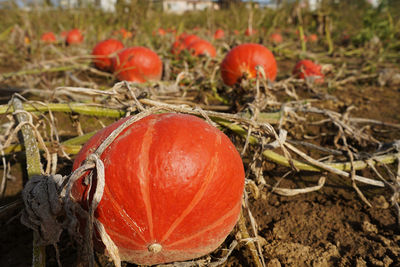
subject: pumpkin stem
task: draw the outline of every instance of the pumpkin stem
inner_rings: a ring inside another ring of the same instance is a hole
[[[159,243],[155,243],[148,246],[148,251],[152,253],[157,253],[161,252],[162,249],[162,245],[158,244]]]

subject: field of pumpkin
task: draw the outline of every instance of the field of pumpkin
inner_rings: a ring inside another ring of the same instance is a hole
[[[188,12],[181,15],[163,12],[151,1],[132,1],[118,4],[116,12],[104,12],[93,7],[69,10],[46,7],[23,10],[4,4],[0,10],[0,143],[1,161],[0,184],[0,266],[257,266],[399,266],[400,256],[400,6],[396,1],[383,1],[376,9],[363,1],[323,1],[319,9],[312,11],[299,4],[284,4],[278,9],[259,8],[249,4],[232,4],[220,9]]]

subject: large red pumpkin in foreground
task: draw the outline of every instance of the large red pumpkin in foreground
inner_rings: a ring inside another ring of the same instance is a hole
[[[124,46],[119,40],[113,39],[108,39],[95,44],[97,45],[93,48],[92,55],[94,56],[94,60],[93,61],[96,67],[97,68],[101,70],[107,71],[111,71],[112,69],[112,61],[111,59],[112,55],[121,50],[125,47]]]
[[[228,137],[220,131],[199,118],[189,115],[165,113],[147,116],[127,127],[102,154],[101,158],[105,166],[105,187],[103,196],[95,213],[96,218],[104,225],[106,231],[118,248],[121,259],[132,263],[148,265],[192,259],[206,254],[217,248],[224,240],[236,223],[241,209],[241,200],[244,187],[244,170],[240,156]],[[86,143],[75,159],[74,170],[96,149],[109,134],[127,119],[123,119],[101,130]],[[88,190],[82,178],[73,185],[72,197],[84,207]]]
[[[230,50],[226,56],[221,64],[221,75],[223,80],[225,84],[231,86],[239,82],[243,78],[255,78],[257,74],[256,66],[260,66],[263,67],[266,76],[269,80],[274,81],[276,77],[277,73],[277,66],[276,61],[271,51],[265,47],[258,44],[248,43],[237,46]]]
[[[117,78],[122,81],[123,80],[134,82],[142,83],[148,81],[156,81],[161,79],[162,73],[162,61],[156,53],[150,49],[145,47],[131,47],[125,49],[118,53],[116,57],[113,60],[113,66],[114,72]]]

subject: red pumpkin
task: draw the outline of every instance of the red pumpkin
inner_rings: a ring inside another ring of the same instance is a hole
[[[61,38],[65,40],[67,35],[68,35],[68,31],[62,31],[60,34]]]
[[[349,34],[345,33],[343,33],[343,35],[341,37],[341,44],[346,46],[350,44],[351,40],[351,36]]]
[[[270,39],[273,43],[278,44],[283,42],[283,38],[281,34],[279,33],[273,33],[270,35]]]
[[[308,40],[313,43],[317,42],[318,40],[318,36],[316,34],[312,34],[308,36],[307,40]]]
[[[117,52],[123,49],[124,45],[118,40],[112,39],[108,39],[98,43],[93,49],[92,54],[95,57],[93,61],[96,67],[97,68],[101,70],[107,71],[111,71],[112,69],[112,62],[111,57]]]
[[[127,127],[100,156],[105,166],[105,187],[103,196],[95,213],[96,218],[104,225],[105,230],[118,248],[122,260],[138,264],[152,265],[162,263],[187,260],[202,256],[216,249],[224,240],[236,223],[241,209],[241,200],[244,187],[244,170],[240,156],[228,137],[216,128],[195,116],[169,113],[147,116]],[[109,134],[127,119],[122,119],[100,131],[87,142],[76,157],[73,167],[75,169],[98,147]],[[73,185],[72,197],[84,207],[88,191],[83,177]]]
[[[154,30],[152,34],[154,35],[152,36],[160,35],[158,36],[162,36],[166,35],[166,31],[162,28],[158,28],[157,30]]]
[[[206,55],[207,55],[213,58],[216,56],[216,50],[214,46],[209,42],[201,39],[193,42],[188,46],[188,50],[192,53],[193,56]]]
[[[156,53],[149,49],[144,47],[131,47],[123,50],[119,52],[115,58],[113,58],[113,66],[114,72],[116,76],[119,80],[123,80],[141,83],[151,80],[153,81],[160,80],[162,75],[162,62]]]
[[[41,37],[41,41],[45,43],[55,43],[57,40],[55,34],[52,32],[45,32],[47,33],[43,33]]]
[[[251,36],[256,34],[257,32],[255,29],[247,28],[245,32],[246,37],[247,36]]]
[[[84,38],[82,32],[78,29],[72,29],[67,33],[66,40],[67,45],[78,44],[82,43]]]
[[[181,51],[187,49],[192,42],[199,40],[202,40],[196,35],[187,35],[186,33],[182,33],[177,37],[175,42],[173,44],[171,49],[171,53],[175,55],[179,55]]]
[[[118,30],[113,32],[113,35],[116,36],[122,37],[122,39],[127,39],[132,38],[133,34],[132,32],[128,31],[124,28],[122,28]]]
[[[276,77],[277,73],[277,66],[276,61],[271,51],[265,47],[258,44],[248,43],[237,46],[230,50],[228,54],[225,57],[221,64],[221,75],[223,80],[225,84],[231,86],[238,82],[243,78],[255,78],[257,74],[256,66],[262,66],[264,70],[266,76],[269,80],[274,81]]]
[[[316,64],[310,60],[300,60],[295,66],[292,74],[299,78],[304,79],[311,77],[313,78],[315,83],[323,83],[324,81],[324,76],[321,71],[322,67],[321,65]]]
[[[225,35],[224,31],[221,29],[217,29],[214,34],[214,39],[223,39]]]
[[[185,45],[179,40],[177,40],[172,44],[171,53],[175,55],[179,55],[181,51],[185,49]]]
[[[186,48],[193,42],[199,40],[201,40],[199,39],[201,38],[196,35],[185,35],[187,36],[183,37],[182,42]]]

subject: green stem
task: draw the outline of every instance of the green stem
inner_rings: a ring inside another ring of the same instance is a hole
[[[221,119],[211,118],[216,122],[221,125],[231,130],[239,135],[244,138],[248,137],[247,136],[247,130],[236,124],[230,122],[226,120]],[[289,160],[285,157],[271,150],[263,150],[263,156],[272,161],[280,165],[290,167]],[[308,171],[319,172],[324,171],[323,169],[303,161],[295,160],[293,159],[294,166],[300,170],[304,171]],[[377,162],[387,164],[391,164],[395,162],[400,155],[400,153],[395,153],[374,157],[373,159]],[[342,171],[351,171],[351,162],[343,162],[341,163],[324,163],[328,166]],[[353,161],[355,171],[356,170],[360,170],[365,168],[369,165],[364,161]],[[249,143],[254,145],[259,142],[257,138],[253,136],[249,136]]]
[[[61,145],[67,146],[70,145],[81,145],[85,143],[98,131],[93,131],[84,135],[78,136],[67,140],[61,143]]]
[[[26,155],[27,173],[29,178],[35,175],[42,175],[42,168],[40,160],[40,155],[38,145],[33,131],[30,125],[26,124],[21,127],[21,131],[24,145],[27,149],[25,150]],[[34,231],[33,238],[33,258],[32,265],[35,267],[46,267],[46,257],[45,246],[39,246],[38,243],[39,235]],[[15,111],[23,111],[24,109],[22,103],[18,98],[14,98],[12,103]],[[23,123],[29,121],[28,115],[22,112],[15,115],[19,123]]]
[[[35,69],[27,70],[21,70],[21,71],[5,73],[0,76],[0,78],[6,79],[12,77],[27,75],[39,74],[46,73],[58,72],[63,71],[67,71],[77,69],[87,68],[87,66],[85,65],[78,64],[76,65],[66,66],[62,66],[50,68]]]
[[[253,260],[253,264],[257,267],[261,267],[263,266],[257,253],[257,249],[254,243],[255,242],[250,239],[251,238],[246,226],[246,221],[243,214],[243,210],[242,210],[239,217],[238,224],[239,230],[242,236],[240,237],[243,239],[249,241],[246,241],[246,245]]]
[[[60,144],[60,147],[68,154],[73,154],[71,155],[77,154],[80,150],[83,144],[87,142],[96,132],[97,131],[93,131],[84,135],[72,138],[65,141]],[[25,150],[25,146],[22,144],[16,144],[7,147],[3,149],[5,155],[6,154],[7,156],[7,154],[19,152]],[[45,142],[46,147],[47,147],[51,146],[51,142]]]
[[[327,17],[327,20],[325,24],[326,39],[328,44],[328,54],[330,55],[332,54],[334,50],[333,43],[331,36],[331,33],[329,27],[329,20]]]
[[[304,33],[303,26],[299,26],[299,32],[301,44],[302,52],[306,52],[306,42],[304,37]]]
[[[87,104],[79,103],[71,103],[67,104],[57,103],[50,103],[45,105],[41,104],[24,104],[23,107],[25,111],[32,112],[36,111],[43,112],[50,111],[59,112],[76,113],[84,115],[89,115],[102,117],[106,117],[119,118],[125,115],[127,113],[122,110],[91,106]],[[0,105],[0,114],[8,114],[14,112],[14,109],[8,105]]]

